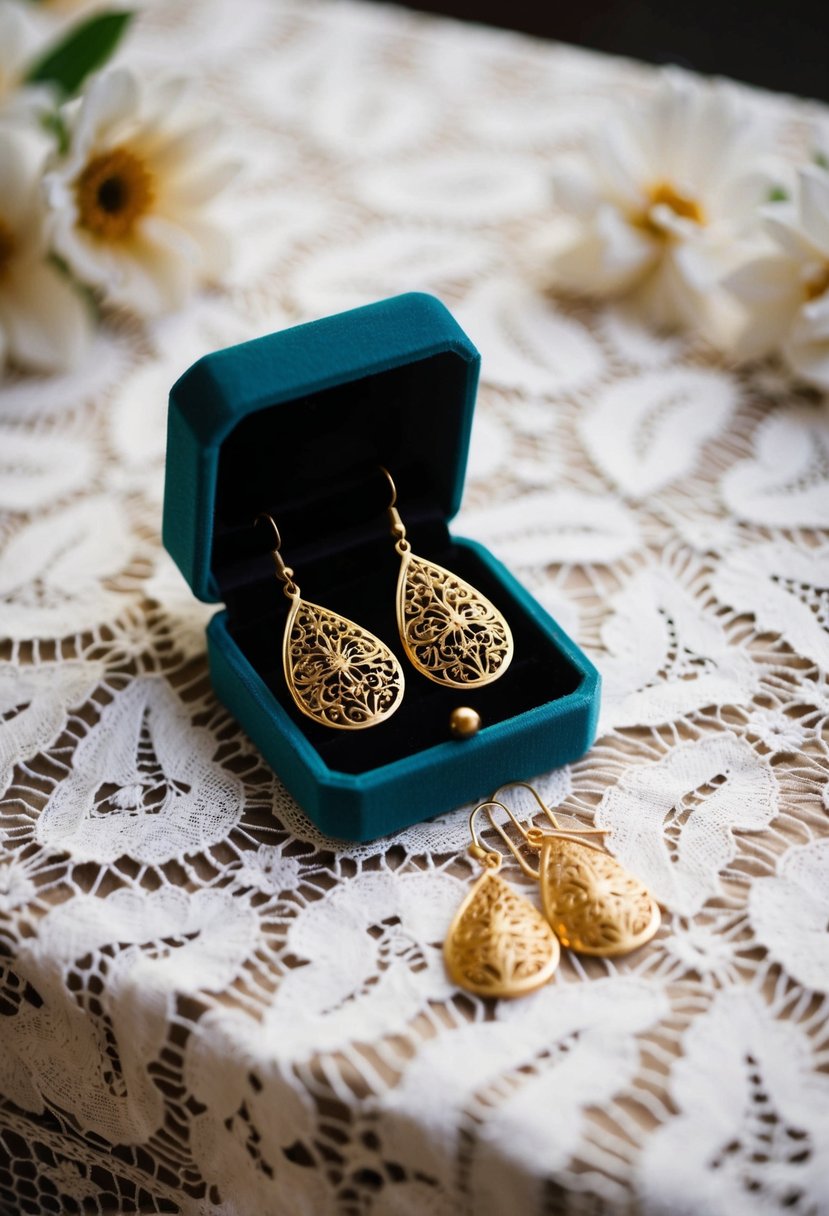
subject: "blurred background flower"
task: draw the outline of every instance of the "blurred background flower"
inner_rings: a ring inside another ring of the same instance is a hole
[[[560,164],[554,179],[557,202],[573,221],[553,253],[551,269],[554,286],[595,296],[627,296],[648,321],[661,328],[695,327],[719,341],[729,321],[730,301],[716,289],[723,276],[741,260],[741,242],[756,221],[758,206],[768,198],[774,180],[765,163],[761,129],[748,117],[727,84],[703,85],[670,70],[652,96],[595,131],[586,155]]]
[[[228,236],[211,211],[212,202],[235,173],[235,165],[220,152],[219,125],[214,117],[196,109],[185,80],[143,81],[128,68],[102,70],[119,46],[134,14],[126,8],[103,7],[99,0],[60,0],[56,3],[25,4],[18,0],[0,0],[0,370],[8,363],[37,372],[64,370],[78,363],[87,349],[93,318],[112,305],[146,317],[179,308],[201,285],[219,275],[229,263]]]
[[[743,322],[735,340],[734,353],[743,358],[760,357],[779,348],[789,367],[801,377],[829,390],[829,173],[819,164],[800,169],[793,199],[767,206],[764,223],[769,248],[745,263],[727,279],[726,285],[743,306]]]
[[[186,82],[139,77],[130,66],[107,68],[134,16],[116,0],[0,0],[0,130],[15,129],[39,152],[24,173],[16,153],[3,143],[4,173],[16,184],[0,202],[0,286],[4,360],[32,370],[60,370],[81,359],[90,327],[79,292],[102,319],[111,306],[147,318],[179,309],[201,287],[219,281],[229,267],[230,245],[215,205],[237,168],[222,148],[219,122],[198,107]],[[737,87],[724,81],[708,82],[671,69],[663,71],[657,88],[594,128],[581,154],[560,157],[553,175],[559,218],[550,217],[542,275],[543,286],[600,298],[622,298],[657,330],[688,329],[739,360],[778,353],[798,376],[826,389],[829,381],[829,173],[814,165],[789,186],[786,171],[768,155],[774,140],[761,121],[749,117]],[[32,198],[25,225],[17,201]],[[48,349],[43,336],[55,331]]]
[[[92,81],[81,103],[72,103],[66,110],[67,147],[45,179],[51,216],[54,248],[81,281],[99,290],[104,299],[144,315],[155,315],[181,306],[199,284],[219,274],[228,262],[227,236],[209,212],[210,204],[234,174],[236,165],[216,152],[217,122],[194,111],[183,80],[166,81],[146,89],[129,69],[115,69]]]

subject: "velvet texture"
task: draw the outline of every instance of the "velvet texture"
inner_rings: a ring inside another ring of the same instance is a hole
[[[577,757],[591,743],[598,704],[598,676],[585,657],[491,555],[477,545],[452,539],[447,523],[460,501],[478,369],[478,354],[443,306],[430,297],[411,294],[204,357],[171,390],[164,541],[198,595],[227,605],[208,630],[211,670],[217,691],[312,817],[330,834],[365,839],[446,809],[504,780],[526,777]],[[270,512],[281,530],[283,559],[292,567],[304,598],[342,614],[379,636],[399,657],[407,680],[403,704],[388,721],[361,731],[338,731],[318,725],[297,711],[285,684],[281,658],[282,635],[289,605],[273,572],[270,528],[254,524],[259,512]],[[398,506],[414,551],[460,575],[489,598],[509,621],[516,647],[511,667],[499,680],[479,690],[448,690],[421,676],[406,660],[395,623],[395,593],[399,563],[386,516],[389,492],[380,464],[389,468],[398,486]],[[449,714],[460,704],[478,709],[485,727],[475,739],[460,742],[449,739]]]

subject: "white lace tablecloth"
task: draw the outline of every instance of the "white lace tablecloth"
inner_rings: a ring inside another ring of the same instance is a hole
[[[650,88],[653,70],[509,35],[355,3],[179,0],[147,7],[123,53],[146,73],[187,65],[222,109],[247,168],[229,202],[243,246],[231,280],[181,315],[149,329],[111,320],[83,371],[55,380],[8,380],[0,394],[0,1135],[0,1212],[17,1213],[181,1212],[257,1216],[500,1216],[507,1213],[809,1214],[829,1211],[829,852],[826,723],[829,712],[829,415],[826,402],[794,387],[772,364],[735,371],[690,338],[658,339],[622,312],[548,299],[530,286],[528,249],[550,222],[550,167],[625,95]],[[666,910],[658,938],[628,959],[586,962],[567,954],[552,984],[523,1001],[487,1003],[455,991],[443,970],[441,940],[472,876],[463,809],[374,844],[350,846],[320,838],[210,691],[203,630],[212,610],[196,602],[159,544],[167,390],[177,373],[204,351],[407,289],[429,289],[447,302],[483,353],[483,375],[461,531],[482,539],[501,555],[595,659],[606,681],[600,736],[587,758],[540,781],[552,803],[613,828],[613,851],[649,885]],[[804,103],[747,92],[785,154],[801,156],[824,112]]]

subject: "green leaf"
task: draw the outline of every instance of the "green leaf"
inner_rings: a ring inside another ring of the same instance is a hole
[[[825,169],[829,170],[829,157],[823,151],[816,151],[814,154],[814,162],[819,166]]]
[[[56,85],[66,95],[71,95],[77,91],[88,75],[100,67],[110,58],[134,15],[132,11],[119,10],[100,13],[73,28],[64,39],[51,49],[29,69],[26,79],[31,83],[48,83]]]
[[[789,195],[787,191],[781,186],[775,185],[769,192],[767,199],[768,202],[781,202],[788,201]]]

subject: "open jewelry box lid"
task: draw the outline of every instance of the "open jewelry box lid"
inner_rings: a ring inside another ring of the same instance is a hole
[[[412,517],[425,510],[449,519],[458,511],[462,494],[480,360],[478,352],[439,300],[421,293],[409,293],[205,355],[180,377],[170,392],[163,542],[199,599],[210,602],[226,600],[234,585],[244,581],[252,519],[263,509],[271,510],[281,525],[288,559],[299,569],[321,533],[372,517],[383,525],[377,465],[402,470],[418,493],[410,495]]]
[[[479,354],[444,306],[429,295],[407,294],[204,356],[171,389],[163,533],[165,545],[200,599],[224,603],[206,630],[213,687],[305,811],[325,833],[352,839],[372,839],[482,794],[506,781],[528,777],[581,756],[594,738],[600,678],[590,662],[535,600],[483,546],[452,535],[447,525],[461,501],[479,368]],[[515,645],[513,661],[501,677],[481,688],[445,687],[408,668],[405,695],[393,716],[369,730],[333,730],[301,714],[284,677],[280,646],[290,606],[274,574],[269,531],[254,526],[258,514],[268,511],[279,524],[284,558],[294,570],[303,597],[357,623],[400,654],[394,594],[400,561],[388,524],[389,486],[379,466],[391,470],[413,552],[450,570],[488,599],[509,623]],[[484,725],[461,744],[451,736],[451,713],[463,705],[475,709]]]

